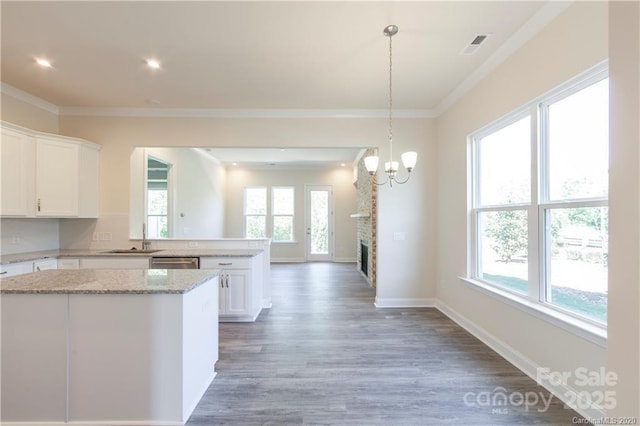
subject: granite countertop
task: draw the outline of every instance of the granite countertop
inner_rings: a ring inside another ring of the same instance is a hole
[[[195,249],[161,249],[152,253],[111,253],[109,249],[84,249],[62,250],[37,251],[17,254],[5,255],[0,256],[0,264],[4,265],[8,264],[49,258],[82,257],[168,257],[254,257],[265,251],[261,249]]]
[[[6,278],[0,280],[0,294],[183,294],[188,292],[219,275],[219,270],[88,270],[47,270]]]

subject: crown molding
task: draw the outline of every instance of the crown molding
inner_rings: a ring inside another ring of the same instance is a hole
[[[26,103],[44,110],[53,114],[60,115],[60,108],[56,105],[49,102],[43,99],[16,88],[6,83],[0,81],[0,93],[10,96]]]
[[[144,117],[167,118],[290,118],[388,118],[389,110],[345,109],[328,110],[322,109],[216,109],[194,108],[102,108],[80,107],[60,107],[60,115],[67,116],[96,116],[119,117]],[[411,109],[413,110],[394,110],[393,114],[394,118],[435,118],[435,111],[429,110]]]
[[[73,107],[60,107],[3,82],[0,87],[2,93],[59,116],[89,116],[122,117],[180,118],[301,118],[388,118],[389,110],[347,109],[337,109],[333,110],[323,109],[216,109],[194,108],[121,108]],[[435,118],[436,114],[434,110],[424,109],[393,110],[393,116],[398,119]]]
[[[572,4],[574,0],[567,1],[556,1],[548,2],[504,43],[479,67],[448,95],[442,101],[433,111],[436,117],[442,114],[454,105],[502,63],[536,35],[547,25]]]

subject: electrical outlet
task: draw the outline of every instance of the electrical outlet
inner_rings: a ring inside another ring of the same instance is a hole
[[[191,248],[195,248],[199,245],[197,241],[190,241],[189,243],[188,241],[188,246]]]
[[[20,242],[21,240],[19,235],[13,235],[11,239],[11,244],[20,244]]]
[[[255,242],[249,242],[249,248],[256,249],[258,248],[258,243],[254,241]]]
[[[104,232],[104,240],[107,241],[111,241],[112,239],[112,232]]]
[[[404,232],[394,232],[393,236],[393,240],[396,241],[404,241],[406,238],[406,233]]]
[[[100,237],[98,232],[93,232],[92,237],[92,241],[99,241],[99,237]]]

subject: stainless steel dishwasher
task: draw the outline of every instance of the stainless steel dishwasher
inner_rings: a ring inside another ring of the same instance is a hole
[[[199,269],[199,257],[151,257],[150,260],[149,269]]]

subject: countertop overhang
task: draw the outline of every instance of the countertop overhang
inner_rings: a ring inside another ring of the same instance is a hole
[[[185,294],[219,275],[220,270],[167,270],[163,269],[149,270],[144,269],[126,270],[79,269],[81,270],[47,270],[1,279],[0,284],[0,294]]]

